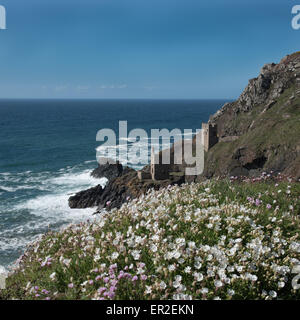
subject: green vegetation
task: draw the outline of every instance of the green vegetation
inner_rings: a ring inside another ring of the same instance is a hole
[[[203,183],[168,187],[158,191],[150,190],[147,195],[123,205],[121,209],[104,212],[93,220],[79,225],[72,225],[59,232],[50,232],[31,245],[20,259],[18,265],[7,280],[7,289],[0,293],[1,299],[216,299],[300,299],[300,290],[293,289],[293,268],[299,264],[300,242],[300,184],[264,174],[259,178],[251,180],[216,180]]]

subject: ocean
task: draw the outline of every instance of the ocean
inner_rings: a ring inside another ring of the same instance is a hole
[[[49,229],[56,230],[71,223],[77,223],[91,218],[95,209],[69,209],[68,204],[68,199],[71,194],[99,184],[105,185],[107,179],[95,179],[90,176],[90,171],[97,167],[96,150],[101,143],[96,141],[97,131],[104,128],[114,129],[118,134],[119,120],[128,120],[128,131],[134,128],[142,128],[150,135],[150,129],[201,129],[201,122],[206,122],[211,114],[215,113],[227,101],[223,100],[0,100],[0,272],[9,268],[24,251],[28,243],[36,239]]]

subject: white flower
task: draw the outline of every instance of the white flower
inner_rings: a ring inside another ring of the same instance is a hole
[[[173,255],[173,256],[175,259],[179,259],[181,255],[182,254],[178,251],[175,251]]]
[[[201,291],[202,294],[207,294],[209,292],[208,288],[204,287],[206,288],[202,288]]]
[[[111,256],[112,260],[114,260],[118,258],[119,254],[118,252],[113,252]]]
[[[223,285],[223,283],[219,280],[215,280],[214,283],[215,287],[218,288],[222,287]]]
[[[227,268],[228,272],[234,272],[234,267],[232,266],[228,266]]]
[[[186,273],[190,273],[191,272],[191,268],[192,267],[188,266],[187,267],[186,266],[184,270],[185,272]]]
[[[227,292],[229,296],[233,296],[235,293],[235,291],[231,289],[227,289],[229,290]]]
[[[56,272],[54,272],[49,276],[52,281],[54,281],[56,277]]]
[[[176,268],[174,264],[173,265],[169,265],[168,268],[169,271],[171,272],[175,270]]]
[[[156,245],[153,244],[150,246],[150,250],[155,253],[156,251],[157,253],[157,249],[158,249]]]
[[[213,259],[213,255],[209,254],[206,259],[207,261],[211,261]]]
[[[152,293],[152,289],[151,286],[146,285],[146,294],[151,294]]]
[[[243,266],[237,266],[236,269],[238,272],[242,272],[243,268]]]
[[[175,281],[180,282],[182,281],[182,276],[180,275],[176,275],[175,277]]]
[[[276,298],[277,296],[277,295],[276,291],[271,290],[269,293],[269,296],[273,298]]]
[[[64,259],[63,258],[62,263],[68,267],[69,267],[72,260],[70,259]]]
[[[131,253],[132,257],[133,255],[134,260],[139,260],[140,258],[140,250],[133,250]]]
[[[160,287],[160,289],[164,290],[167,286],[165,282],[163,281],[161,281],[159,285]]]
[[[199,282],[203,280],[204,276],[203,278],[203,274],[196,272],[193,274],[197,282],[198,281]]]
[[[251,278],[252,281],[257,281],[258,277],[256,275],[252,275]]]
[[[189,249],[190,248],[192,249],[195,248],[195,242],[193,241],[192,241],[188,242]]]
[[[94,262],[96,262],[100,260],[100,256],[101,255],[98,254],[94,255],[94,259],[93,257]]]

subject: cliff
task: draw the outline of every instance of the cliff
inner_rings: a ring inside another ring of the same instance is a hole
[[[210,118],[209,123],[217,125],[219,142],[210,149],[206,156],[204,177],[235,175],[255,176],[264,171],[282,172],[295,178],[300,178],[300,51],[284,58],[277,64],[273,63],[264,65],[258,77],[250,80],[248,85],[238,99],[234,102],[225,104],[217,113]]]
[[[219,111],[210,118],[209,124],[217,127],[217,138],[218,142],[208,149],[205,155],[205,168],[202,176],[185,176],[181,174],[185,171],[186,165],[167,165],[170,172],[169,179],[154,181],[150,179],[138,179],[137,172],[129,168],[123,169],[121,164],[114,165],[100,166],[92,174],[100,178],[105,176],[110,180],[104,190],[100,185],[70,197],[69,204],[71,208],[81,208],[98,206],[99,210],[104,207],[111,208],[119,207],[130,199],[136,198],[144,194],[151,188],[157,190],[168,185],[181,184],[185,182],[197,182],[214,177],[243,176],[258,177],[265,171],[268,172],[281,173],[285,176],[289,176],[296,180],[300,178],[300,51],[284,58],[277,64],[273,63],[264,65],[258,77],[250,80],[248,85],[238,99],[234,102],[225,104]],[[142,170],[148,175],[150,171],[149,165]],[[171,159],[174,159],[174,145],[171,149]]]

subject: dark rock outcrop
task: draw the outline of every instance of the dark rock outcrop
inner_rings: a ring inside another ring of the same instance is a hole
[[[138,179],[137,172],[133,168],[125,167],[118,163],[116,164],[111,164],[99,165],[92,173],[93,177],[100,178],[105,177],[110,179],[104,189],[99,185],[95,187],[82,191],[69,198],[69,204],[70,208],[79,208],[98,207],[98,211],[103,208],[118,208],[125,202],[138,197],[152,188],[158,190],[159,188],[174,184],[180,184],[184,182],[184,176],[180,175],[171,175],[170,178],[160,181],[154,181],[150,179],[142,181]],[[148,165],[142,169],[150,173],[150,166]]]
[[[69,200],[69,207],[72,208],[82,208],[95,207],[99,205],[100,204],[101,194],[103,193],[103,189],[101,185],[96,185],[98,186],[77,193],[76,195],[70,197]]]
[[[129,172],[129,173],[115,179],[109,182],[105,188],[103,193],[101,196],[101,204],[98,209],[105,207],[112,208],[118,208],[125,202],[138,197],[146,193],[149,189],[153,189],[158,190],[163,187],[167,187],[168,185],[181,184],[185,182],[183,176],[172,176],[168,179],[159,181],[147,180],[140,181],[137,176],[137,172]]]
[[[108,179],[108,180],[112,180],[122,175],[134,170],[128,167],[124,167],[118,162],[117,161],[114,165],[111,161],[104,164],[99,164],[97,168],[92,171],[91,176],[95,178],[102,178],[104,177]]]

